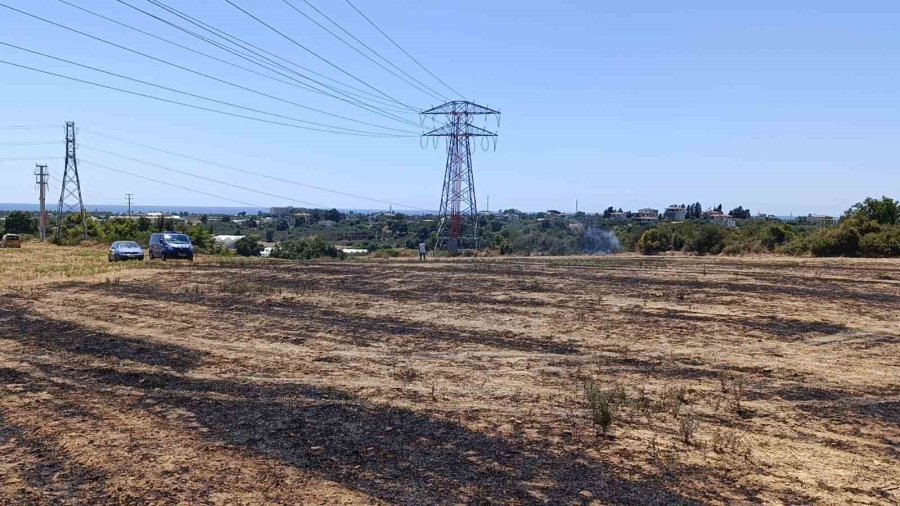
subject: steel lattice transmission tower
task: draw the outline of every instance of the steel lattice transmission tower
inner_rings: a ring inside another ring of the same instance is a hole
[[[469,235],[465,229],[465,217],[469,216],[471,223],[471,248],[478,248],[477,207],[472,164],[472,156],[474,149],[472,138],[481,137],[483,142],[490,142],[489,137],[496,141],[497,133],[475,125],[472,123],[478,116],[486,120],[488,116],[496,117],[498,125],[500,112],[468,101],[452,101],[425,111],[420,115],[434,119],[440,115],[446,119],[443,125],[423,134],[423,137],[446,137],[447,159],[439,213],[439,224],[436,238],[435,249],[445,249],[453,255],[461,248],[465,248]]]
[[[66,133],[66,147],[65,164],[61,182],[61,193],[57,213],[57,221],[56,238],[58,242],[62,233],[64,215],[76,211],[80,214],[83,230],[83,235],[87,237],[87,228],[86,215],[83,203],[77,164],[76,149],[76,131],[74,122],[68,120],[65,125]]]

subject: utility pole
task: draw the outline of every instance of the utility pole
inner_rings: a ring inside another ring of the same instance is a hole
[[[577,214],[579,211],[579,203],[578,199],[576,199],[575,206],[575,213]]]
[[[477,219],[477,210],[472,163],[473,146],[471,141],[473,137],[482,137],[482,149],[486,150],[490,145],[490,138],[494,138],[494,147],[496,148],[496,133],[474,125],[472,121],[479,116],[485,117],[494,116],[499,124],[500,112],[468,101],[452,101],[422,112],[421,115],[433,117],[442,116],[446,118],[446,124],[423,134],[423,137],[446,137],[447,159],[439,213],[440,217],[434,250],[445,248],[451,254],[455,254],[459,251],[464,234],[464,217],[468,216],[472,223],[471,232],[472,241],[471,248],[478,249]]]
[[[87,228],[86,215],[83,203],[77,164],[76,149],[76,132],[74,122],[68,120],[65,125],[66,133],[66,148],[65,165],[61,183],[61,191],[57,214],[57,222],[56,239],[58,243],[62,235],[64,213],[71,213],[77,209],[81,217],[83,237],[87,237]]]
[[[36,177],[36,183],[39,187],[39,223],[40,239],[42,243],[46,240],[47,217],[46,206],[46,195],[48,184],[47,177],[48,179],[47,165],[36,164],[36,168],[34,174]]]
[[[126,199],[128,208],[127,213],[128,217],[130,218],[132,214],[132,208],[131,208],[133,201],[133,194],[131,193],[127,193],[126,195]]]
[[[486,198],[486,211],[489,212],[490,212],[490,199],[489,194]]]

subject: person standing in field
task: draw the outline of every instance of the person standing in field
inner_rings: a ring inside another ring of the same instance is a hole
[[[425,261],[426,259],[426,255],[427,251],[426,244],[425,242],[420,242],[418,248],[420,261]]]

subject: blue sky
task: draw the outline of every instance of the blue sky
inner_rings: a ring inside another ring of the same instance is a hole
[[[900,3],[869,1],[718,2],[474,1],[355,0],[355,4],[428,68],[470,99],[503,111],[497,152],[475,152],[476,189],[482,209],[489,194],[492,208],[573,210],[577,198],[582,209],[661,207],[671,203],[737,206],[778,214],[840,211],[867,196],[900,196],[897,106],[900,93],[900,39],[896,35]],[[422,150],[417,138],[360,138],[312,132],[181,108],[0,65],[0,125],[42,125],[74,120],[79,128],[80,158],[264,207],[304,202],[344,208],[381,207],[368,201],[281,183],[181,159],[98,136],[98,132],[279,177],[422,208],[437,208],[445,160],[443,150]],[[0,41],[221,100],[312,121],[366,128],[226,86],[104,45],[0,8]],[[0,0],[6,4],[162,58],[285,99],[379,125],[406,127],[335,100],[256,76],[187,52],[82,13],[55,0]],[[439,103],[359,56],[277,0],[233,0],[374,87],[407,104],[423,108]],[[52,130],[0,130],[0,202],[29,202],[36,199],[30,161],[2,161],[14,157],[51,156],[50,169],[62,171],[62,126]],[[169,1],[187,13],[328,76],[363,87],[237,11],[223,0]],[[120,174],[84,162],[80,167],[87,203],[121,203],[127,191],[141,204],[228,205],[232,203]],[[390,44],[342,1],[309,0],[343,26],[428,86],[451,94]],[[252,66],[111,0],[66,0],[204,52]],[[221,107],[76,68],[0,45],[0,59],[210,107]],[[202,181],[96,151],[94,147],[279,195],[268,196]],[[145,0],[127,0],[137,6],[160,13]],[[18,146],[10,143],[45,141],[58,144]],[[291,0],[315,17],[302,0]]]

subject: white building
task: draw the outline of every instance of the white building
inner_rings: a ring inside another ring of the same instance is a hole
[[[240,235],[214,235],[213,238],[215,244],[222,246],[228,249],[235,249],[235,243],[246,236]]]
[[[687,211],[685,206],[679,206],[674,205],[667,207],[664,213],[664,218],[670,221],[680,222],[685,220]]]

